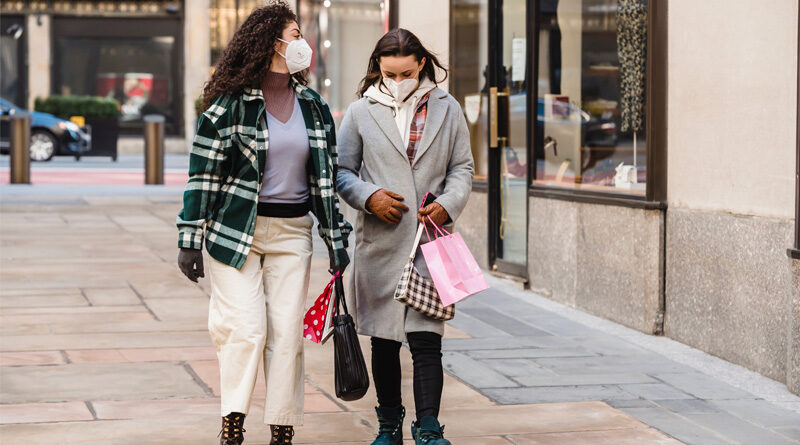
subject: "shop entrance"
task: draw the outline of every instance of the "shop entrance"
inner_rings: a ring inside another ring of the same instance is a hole
[[[489,242],[490,261],[492,268],[497,271],[521,277],[527,277],[528,235],[528,215],[529,153],[531,113],[529,87],[529,65],[530,43],[527,37],[527,24],[533,22],[529,16],[528,0],[493,0],[489,2],[488,39],[488,65],[487,69],[488,91],[487,135],[488,140]]]

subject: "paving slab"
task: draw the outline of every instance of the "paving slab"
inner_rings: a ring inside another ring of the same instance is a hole
[[[45,365],[62,364],[66,363],[65,358],[60,351],[38,351],[34,352],[0,352],[0,366],[15,366],[38,365]]]
[[[751,399],[755,398],[753,395],[724,383],[707,375],[699,373],[671,373],[667,374],[655,374],[654,377],[701,399]]]
[[[476,388],[495,388],[516,387],[520,385],[483,363],[458,352],[448,351],[443,354],[442,362],[444,367],[447,371],[457,375],[459,379]]]
[[[693,399],[693,396],[685,393],[671,386],[661,383],[644,383],[642,384],[622,384],[618,386],[623,390],[629,392],[642,398],[653,400],[688,399]]]
[[[556,386],[512,388],[491,388],[483,389],[482,392],[498,403],[505,404],[528,404],[551,403],[567,401],[575,402],[582,401],[592,401],[627,400],[633,396],[614,385],[582,385],[580,386]]]
[[[621,411],[661,431],[667,431],[673,437],[687,444],[710,445],[730,445],[736,443],[712,430],[691,421],[685,417],[678,415],[660,407],[645,407],[643,408],[620,408]]]
[[[205,394],[203,390],[181,364],[154,362],[149,363],[99,364],[69,364],[65,365],[5,367],[0,375],[0,400],[5,403],[49,402],[99,400],[123,400],[147,398],[192,397],[200,396]]]
[[[561,445],[565,444],[574,445],[639,445],[644,444],[675,445],[682,444],[678,440],[664,436],[655,429],[624,429],[620,430],[599,431],[579,432],[553,433],[518,436],[511,437],[514,443],[520,445]]]
[[[52,422],[61,422],[87,420],[92,420],[94,416],[85,402],[65,402],[63,403],[39,403],[17,404],[0,404],[0,424],[14,424],[29,423]]]

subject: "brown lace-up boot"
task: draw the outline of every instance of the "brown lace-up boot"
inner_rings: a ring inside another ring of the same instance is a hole
[[[294,434],[293,426],[270,425],[271,434],[271,438],[270,445],[291,445]]]
[[[243,426],[245,415],[237,412],[233,412],[222,418],[222,427],[218,437],[220,437],[220,445],[241,445],[244,440],[243,434],[245,430]]]

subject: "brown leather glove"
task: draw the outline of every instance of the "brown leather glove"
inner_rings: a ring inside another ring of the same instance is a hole
[[[404,197],[396,193],[384,189],[380,189],[369,197],[366,203],[366,208],[384,222],[390,224],[398,224],[403,216],[403,212],[406,212],[410,209],[403,203]]]
[[[442,226],[450,219],[449,215],[445,209],[437,202],[433,202],[418,211],[418,220],[422,223],[427,223],[428,219],[424,216],[429,216],[438,226]]]
[[[198,277],[204,277],[203,255],[200,249],[181,248],[178,257],[178,264],[181,271],[193,282],[198,282]]]

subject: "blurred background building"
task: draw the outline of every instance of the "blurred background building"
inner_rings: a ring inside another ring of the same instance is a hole
[[[440,85],[460,101],[469,125],[476,172],[473,194],[458,227],[483,267],[521,282],[542,295],[647,333],[666,335],[785,383],[800,394],[800,231],[796,230],[798,182],[798,2],[794,0],[703,0],[298,0],[293,3],[315,54],[310,85],[326,97],[337,121],[352,100],[375,41],[390,27],[408,27],[450,67],[449,78]],[[143,112],[165,114],[174,152],[186,152],[195,122],[194,100],[237,26],[261,0],[108,1],[2,0],[2,97],[30,107],[37,96],[83,94],[115,97],[122,105],[122,131],[138,133]]]

